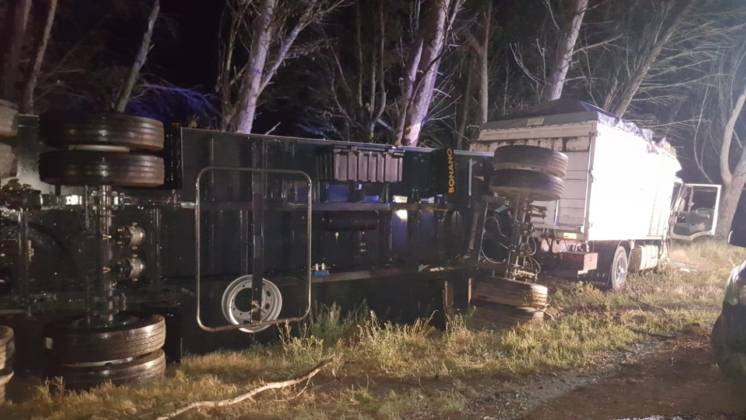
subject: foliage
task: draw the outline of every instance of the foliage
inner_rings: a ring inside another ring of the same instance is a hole
[[[408,57],[420,34],[424,2],[349,0],[345,2],[312,2],[317,9],[279,1],[269,35],[269,48],[257,99],[259,127],[277,127],[276,133],[375,142],[393,142],[402,113],[403,84]],[[686,163],[696,149],[699,157],[710,150],[701,136],[714,130],[723,118],[709,102],[718,101],[713,90],[723,73],[714,63],[740,41],[743,4],[733,0],[696,1],[691,9],[684,7],[691,2],[633,0],[629,2],[590,0],[563,95],[586,100],[656,128],[678,147]],[[486,0],[465,0],[455,19],[442,56],[432,98],[420,137],[425,145],[465,144],[485,117],[495,118],[540,101],[555,43],[572,17],[564,0],[494,2],[486,25]],[[97,2],[84,0],[74,7],[61,5],[35,92],[38,111],[58,108],[100,111],[110,106],[124,80],[138,45],[151,1],[138,0],[135,8],[130,1]],[[247,93],[246,66],[256,54],[250,53],[259,1],[231,0],[223,10],[206,17],[205,25],[188,29],[202,33],[201,38],[219,37],[217,56],[192,58],[219,68],[218,75],[204,73],[193,92],[205,92],[203,86],[218,86],[217,113],[206,111],[206,101],[188,99],[181,90],[169,90],[175,95],[153,94],[152,83],[180,89],[185,87],[168,78],[177,72],[165,58],[168,50],[192,50],[179,42],[187,31],[183,17],[165,8],[153,35],[153,60],[145,64],[145,76],[135,88],[135,98],[148,97],[149,109],[168,107],[178,98],[196,109],[180,113],[199,115],[200,125],[230,127]],[[34,7],[24,50],[28,58],[21,61],[22,74],[28,73],[34,46],[42,33],[45,11]],[[485,47],[486,86],[477,77],[482,67],[479,47]],[[168,111],[160,118],[171,119]],[[621,105],[630,98],[629,108]],[[691,139],[700,139],[693,147]]]

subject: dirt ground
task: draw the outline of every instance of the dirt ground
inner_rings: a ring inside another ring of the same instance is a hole
[[[619,360],[609,360],[609,368],[579,373],[570,373],[554,378],[539,378],[531,380],[504,395],[499,395],[493,402],[483,401],[481,407],[482,414],[473,416],[484,419],[659,419],[746,419],[746,389],[732,384],[722,376],[713,361],[709,346],[707,331],[702,330],[694,334],[671,339],[660,339],[648,345],[641,345],[625,354],[618,355]]]

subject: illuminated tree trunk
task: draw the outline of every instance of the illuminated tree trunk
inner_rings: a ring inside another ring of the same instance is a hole
[[[272,37],[272,31],[271,26],[278,0],[264,0],[261,4],[254,22],[251,48],[247,72],[242,88],[242,95],[235,121],[236,132],[251,133],[257,107],[259,96],[262,90],[262,80]]]
[[[153,7],[149,16],[146,29],[140,47],[131,67],[126,80],[119,94],[114,106],[115,112],[124,112],[138,78],[141,70],[147,60],[147,56],[151,46],[151,41],[155,23],[158,17],[160,9],[160,0],[154,0]]]
[[[54,24],[58,0],[49,0],[49,6],[46,20],[40,43],[38,47],[31,71],[25,85],[23,97],[21,104],[21,111],[25,113],[33,113],[34,109],[34,93],[37,83],[50,37],[52,28]]]
[[[417,146],[422,127],[425,122],[430,103],[432,99],[439,66],[444,47],[448,16],[449,16],[450,0],[434,0],[429,3],[432,5],[428,12],[421,34],[422,38],[421,45],[421,56],[418,61],[417,78],[414,84],[411,98],[408,102],[406,113],[404,129],[398,144]]]
[[[736,133],[736,125],[746,102],[746,83],[744,86],[730,111],[730,114],[723,129],[721,146],[719,159],[720,163],[720,171],[723,189],[716,230],[716,237],[723,240],[727,239],[746,180],[746,148],[742,148],[739,158],[734,170],[730,169],[732,143]]]
[[[574,49],[588,4],[588,0],[573,0],[570,6],[570,10],[572,17],[570,24],[567,30],[561,34],[557,47],[554,52],[546,85],[544,89],[542,98],[544,102],[555,100],[561,97],[567,74],[571,65]]]
[[[484,18],[484,30],[481,51],[479,54],[480,62],[480,95],[481,123],[483,124],[488,121],[489,105],[489,56],[491,31],[492,11],[492,2],[488,2]]]
[[[728,238],[743,189],[746,184],[746,177],[741,176],[739,177],[734,177],[730,183],[724,184],[721,198],[719,214],[717,216],[716,238],[724,241]]]
[[[9,8],[9,21],[7,25],[7,30],[3,32],[6,39],[5,51],[2,57],[2,77],[0,89],[0,97],[11,100],[15,97],[15,86],[18,79],[18,69],[27,27],[31,6],[31,0],[15,0]]]

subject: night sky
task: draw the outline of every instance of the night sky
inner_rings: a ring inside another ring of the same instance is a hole
[[[212,89],[216,78],[218,43],[217,33],[223,2],[215,0],[161,0],[161,20],[156,28],[157,33],[154,46],[147,65],[157,71],[161,77],[178,86],[201,87]],[[168,25],[162,25],[163,20],[167,20]],[[141,34],[140,29],[134,28],[137,32]]]

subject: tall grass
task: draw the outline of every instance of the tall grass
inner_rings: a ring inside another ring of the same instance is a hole
[[[279,343],[268,346],[255,346],[243,352],[216,352],[208,355],[187,357],[180,366],[170,368],[166,379],[147,385],[127,387],[102,386],[89,392],[71,393],[52,392],[60,384],[50,383],[38,385],[28,400],[0,409],[0,418],[149,418],[191,401],[225,398],[263,382],[292,376],[323,359],[335,358],[331,368],[315,379],[315,385],[298,394],[298,389],[269,393],[256,402],[247,402],[236,407],[221,409],[219,418],[255,417],[262,418],[397,418],[426,413],[439,417],[458,416],[470,398],[480,395],[476,385],[472,388],[468,384],[487,379],[493,381],[521,375],[589,366],[600,360],[607,352],[649,339],[651,334],[680,335],[696,326],[706,332],[719,311],[725,279],[731,267],[746,256],[742,250],[706,243],[693,245],[677,252],[699,268],[696,272],[673,269],[631,277],[625,290],[618,293],[603,292],[588,284],[560,281],[551,297],[554,320],[525,325],[506,331],[470,330],[464,316],[453,316],[445,330],[435,329],[427,318],[408,325],[383,322],[365,307],[346,315],[336,305],[317,309],[308,323],[282,328]],[[215,412],[196,412],[189,415],[195,418],[210,418]]]

